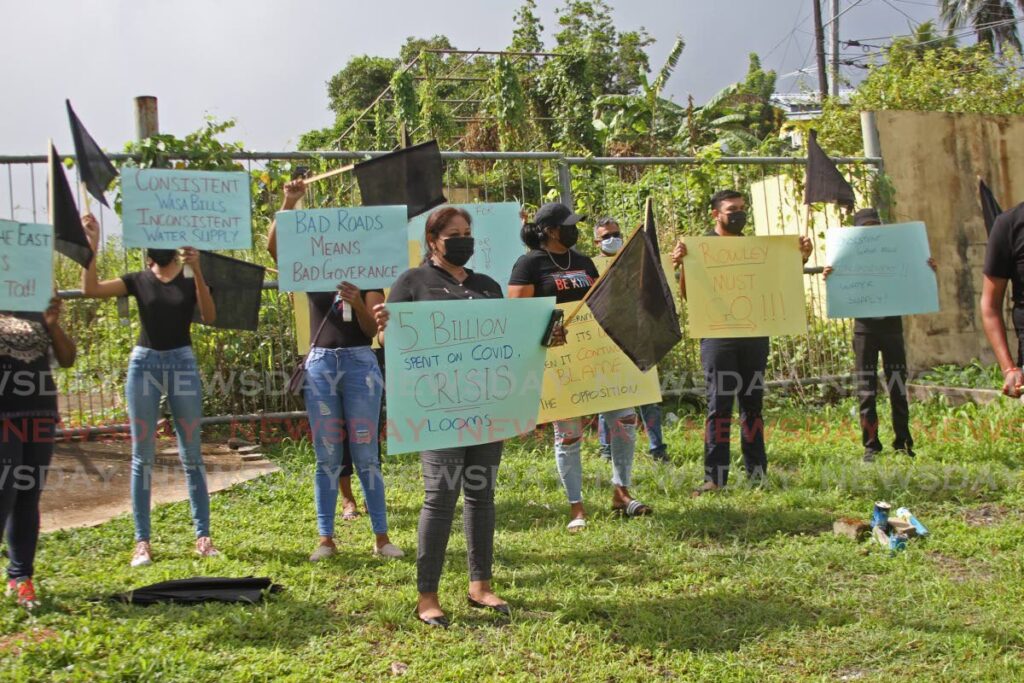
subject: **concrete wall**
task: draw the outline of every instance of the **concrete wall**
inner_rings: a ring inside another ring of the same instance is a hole
[[[885,170],[893,182],[895,192],[894,221],[923,220],[927,225],[931,251],[938,263],[940,313],[904,317],[909,366],[915,371],[946,363],[966,364],[976,357],[989,364],[995,360],[984,334],[979,307],[986,236],[977,190],[977,176],[984,177],[1005,210],[1024,199],[1024,117],[920,112],[881,111],[876,116]],[[1011,350],[1016,352],[1015,336],[1011,330]]]

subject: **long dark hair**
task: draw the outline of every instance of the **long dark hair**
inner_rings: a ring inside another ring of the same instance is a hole
[[[531,249],[540,249],[544,241],[547,237],[546,231],[548,226],[542,226],[531,221],[528,214],[525,209],[521,209],[520,216],[523,222],[520,233],[521,240],[525,245]]]
[[[426,263],[430,259],[432,252],[431,241],[437,239],[441,233],[451,222],[457,216],[462,217],[471,227],[472,223],[471,215],[465,210],[461,208],[453,206],[446,206],[433,211],[426,220],[424,239],[425,252],[423,263]]]

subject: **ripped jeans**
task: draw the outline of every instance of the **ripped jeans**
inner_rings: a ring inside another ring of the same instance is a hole
[[[319,535],[333,537],[340,478],[343,466],[344,444],[348,442],[353,465],[362,487],[374,534],[386,533],[388,529],[385,499],[385,487],[378,455],[379,420],[383,383],[377,359],[371,348],[367,346],[344,348],[313,348],[307,357],[304,396],[316,458],[314,489]]]
[[[582,482],[583,474],[580,454],[582,439],[582,417],[554,422],[555,438],[555,453],[557,469],[570,504],[582,502]],[[630,487],[634,459],[636,436],[636,419],[633,407],[605,412],[601,414],[607,425],[612,464],[612,483],[617,486]]]

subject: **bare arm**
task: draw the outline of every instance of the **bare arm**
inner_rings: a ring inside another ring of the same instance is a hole
[[[305,182],[300,178],[289,182],[284,186],[285,193],[284,200],[281,209],[283,211],[294,209],[304,196],[306,188]],[[271,224],[268,234],[267,249],[273,259],[277,262],[276,218]]]
[[[44,320],[50,335],[54,354],[59,365],[64,368],[71,367],[74,363],[77,353],[76,345],[67,335],[60,324],[60,315],[62,308],[62,301],[56,296],[51,299],[49,308],[44,313]]]
[[[389,312],[386,307],[386,305],[383,300],[379,303],[373,305],[371,309],[377,328],[377,340],[380,346],[383,347],[385,337],[384,333],[389,319]]]
[[[508,298],[532,298],[535,294],[535,285],[508,285]]]
[[[672,253],[672,262],[679,270],[679,287],[681,296],[684,301],[687,298],[683,260],[687,254],[687,248],[684,242],[680,240],[676,245]]]
[[[981,312],[985,333],[1004,375],[1003,393],[1015,397],[1020,396],[1021,386],[1024,382],[1024,375],[1014,362],[1006,341],[1006,331],[1002,311],[1002,304],[1006,291],[1007,279],[993,277],[986,275],[983,281],[983,289],[981,299]]]
[[[208,286],[201,270],[199,251],[191,247],[183,248],[185,262],[193,270],[196,291],[201,320],[208,325],[216,321],[216,307]]]
[[[82,218],[82,225],[93,251],[94,255],[88,266],[83,271],[81,285],[85,296],[95,298],[107,298],[123,296],[127,296],[128,292],[124,281],[119,278],[102,281],[98,280],[96,262],[99,251],[99,223],[91,213]]]

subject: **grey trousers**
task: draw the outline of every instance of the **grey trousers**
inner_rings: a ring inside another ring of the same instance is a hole
[[[470,581],[490,580],[493,557],[493,540],[495,524],[494,489],[504,443],[500,441],[481,445],[420,452],[425,491],[425,498],[418,525],[417,579],[418,591],[422,593],[437,593],[459,492],[464,490],[464,530],[467,544]]]

